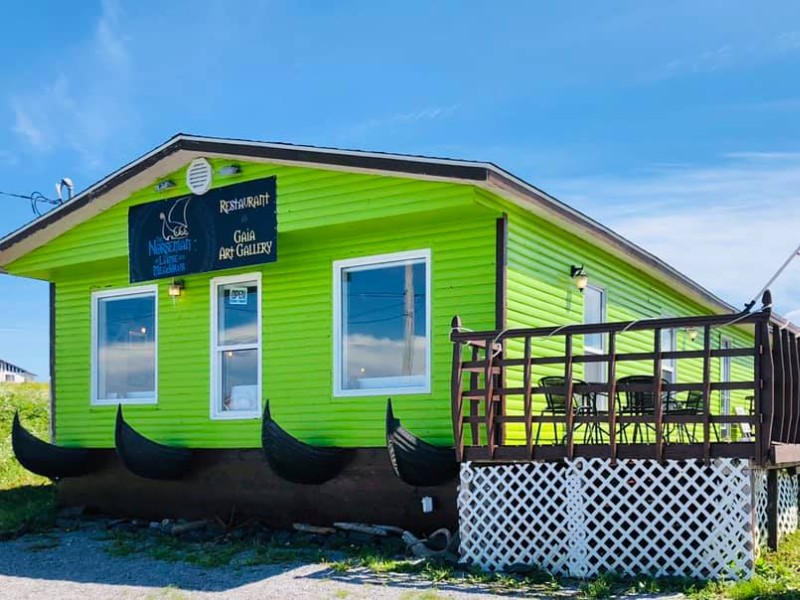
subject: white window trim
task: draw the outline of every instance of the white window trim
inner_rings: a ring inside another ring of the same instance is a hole
[[[593,285],[587,285],[587,288],[600,293],[601,297],[601,319],[600,323],[607,323],[607,292],[605,288]],[[601,335],[601,336],[601,347],[584,345],[584,353],[591,354],[597,355],[606,353],[607,339],[606,334]],[[583,320],[586,324],[585,317],[585,297],[584,299],[584,311]]]
[[[431,394],[431,366],[432,344],[431,328],[432,318],[431,306],[432,286],[431,249],[423,249],[413,251],[401,252],[333,261],[333,367],[334,397],[356,397],[396,395]],[[342,348],[343,335],[342,310],[343,306],[341,276],[343,270],[361,267],[366,270],[381,266],[400,265],[412,261],[424,261],[426,273],[425,281],[426,291],[426,316],[425,333],[427,341],[426,358],[426,372],[424,385],[413,387],[402,387],[347,390],[342,388],[343,353]]]
[[[672,383],[678,383],[678,360],[673,358],[673,359],[662,360],[661,367],[661,377]],[[672,327],[671,333],[672,347],[668,348],[661,347],[661,352],[675,352],[678,348],[678,330],[673,328]],[[672,314],[662,314],[660,318],[673,318],[676,316]],[[665,377],[665,373],[671,373],[671,379]],[[663,336],[663,329],[660,334]]]
[[[212,278],[210,282],[210,318],[211,330],[210,363],[211,368],[210,381],[210,419],[215,420],[231,420],[256,419],[261,417],[262,403],[262,361],[263,341],[262,318],[262,281],[261,272],[255,272],[238,275]],[[229,349],[236,349],[240,345],[218,347],[218,312],[217,299],[219,286],[235,283],[242,283],[256,281],[257,287],[257,329],[258,333],[257,354],[257,408],[250,411],[223,411],[219,409],[219,400],[220,368],[219,353]]]
[[[587,285],[587,288],[600,293],[601,297],[601,323],[605,323],[608,321],[607,308],[608,295],[606,289],[602,287],[594,285]],[[598,355],[605,354],[607,350],[607,334],[601,335],[601,347],[591,346],[584,343],[584,354],[593,355]],[[605,394],[597,394],[597,408],[601,410],[607,410],[608,406],[608,401]],[[601,376],[601,382],[605,382],[607,378],[607,371],[602,369]],[[591,368],[589,363],[584,363],[584,378],[587,378],[587,370]],[[586,299],[584,295],[584,309],[583,321],[585,324],[585,305]],[[607,365],[608,363],[599,363]],[[593,383],[601,383],[599,382],[590,382]]]
[[[119,289],[96,291],[91,294],[91,388],[90,405],[95,406],[102,406],[124,404],[158,404],[158,342],[159,330],[158,307],[159,302],[158,295],[158,285],[137,286]],[[154,296],[154,323],[155,327],[154,338],[154,361],[155,365],[154,376],[154,396],[150,398],[130,398],[104,399],[98,398],[99,383],[98,378],[98,309],[99,300],[107,298],[124,297],[135,297],[138,296]]]

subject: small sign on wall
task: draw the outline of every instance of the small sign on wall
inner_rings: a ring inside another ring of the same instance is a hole
[[[248,291],[246,287],[229,288],[228,292],[229,294],[228,301],[229,305],[248,305]]]
[[[128,216],[129,260],[130,283],[274,262],[277,258],[276,176],[228,186],[211,190],[200,196],[194,194],[130,207]],[[245,289],[244,300],[230,298],[230,303],[247,303],[247,294]]]

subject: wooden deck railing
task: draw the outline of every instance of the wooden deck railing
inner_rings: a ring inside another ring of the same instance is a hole
[[[794,445],[780,460],[796,455],[800,442],[800,353],[795,335],[771,323],[770,300],[766,292],[761,311],[733,315],[699,316],[477,332],[465,330],[458,317],[453,318],[452,413],[456,453],[460,461],[558,460],[577,457],[620,459],[632,458],[679,459],[748,458],[763,466],[776,461],[776,445]],[[699,379],[690,383],[662,381],[664,361],[700,361]],[[662,330],[697,330],[701,349],[664,351],[661,347]],[[712,395],[725,391],[747,397],[750,406],[746,414],[721,414],[712,410]],[[712,334],[730,327],[748,328],[752,335],[752,344],[731,348],[714,347]],[[717,361],[726,357],[747,362],[748,376],[741,380],[721,381]],[[604,354],[576,353],[576,337],[595,334],[605,335]],[[582,382],[575,376],[576,366],[592,363],[604,363],[605,382]],[[648,394],[653,403],[647,410],[630,411],[621,406],[623,397],[635,393]],[[631,383],[617,376],[618,369],[630,362],[652,378],[646,383]],[[618,350],[621,336],[636,333],[651,349],[644,352]],[[736,441],[720,439],[722,425],[750,432]],[[543,411],[546,394],[561,396],[564,410]],[[681,409],[676,396],[694,391],[696,403],[693,410]],[[559,386],[540,386],[541,375],[555,375],[564,376]],[[562,434],[543,443],[538,434],[544,425]],[[593,398],[594,409],[576,408],[586,398]],[[564,351],[553,354],[552,346],[562,339]],[[586,428],[595,428],[598,436],[586,436]],[[598,409],[597,397],[605,399],[603,411]]]

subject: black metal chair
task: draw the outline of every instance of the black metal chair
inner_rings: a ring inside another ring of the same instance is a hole
[[[617,399],[620,416],[646,416],[655,414],[655,395],[652,389],[655,378],[651,375],[632,375],[617,379]],[[633,443],[637,443],[637,439],[645,440],[642,432],[641,423],[633,423]],[[620,438],[627,444],[627,428],[632,423],[623,423],[620,427],[619,432]],[[646,386],[647,390],[628,390],[619,388],[627,385],[637,385]],[[662,400],[668,400],[669,396],[662,392]],[[645,424],[646,429],[654,430],[653,425]],[[662,387],[670,382],[662,378]],[[624,397],[624,402],[619,401]]]
[[[687,440],[692,443],[697,442],[696,433],[697,422],[692,423],[691,433],[688,424],[681,422],[669,424],[669,416],[692,416],[701,415],[703,411],[703,392],[694,390],[688,392],[687,399],[683,402],[672,401],[665,403],[666,435],[667,441],[670,441],[671,433],[670,424],[678,432],[678,443],[683,443]],[[715,434],[716,432],[716,425],[714,424]]]
[[[566,379],[561,376],[550,376],[539,379],[539,387],[556,388],[563,388],[565,393],[549,392],[545,393],[546,406],[539,416],[567,416],[566,388]],[[573,416],[597,416],[595,401],[595,395],[591,393],[581,394],[573,392]],[[598,441],[602,441],[603,431],[598,424],[591,424],[584,433],[584,443],[595,443],[596,435]],[[539,421],[535,438],[535,442],[538,446],[543,422]],[[557,423],[553,422],[553,441],[558,440],[558,428]],[[572,379],[573,385],[586,385],[585,381],[578,379]],[[561,444],[566,437],[566,431],[561,438]],[[581,424],[576,424],[573,429],[574,432]]]

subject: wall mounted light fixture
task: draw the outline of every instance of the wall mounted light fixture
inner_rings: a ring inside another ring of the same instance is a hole
[[[176,183],[168,178],[167,180],[160,181],[154,188],[156,192],[162,192],[172,188],[176,187]]]
[[[174,278],[172,282],[168,288],[168,295],[173,298],[177,298],[181,296],[184,289],[184,285],[182,280],[174,280]]]
[[[242,172],[241,166],[237,164],[231,164],[220,168],[217,172],[219,175],[226,176],[231,176],[239,174]]]
[[[694,342],[697,338],[698,336],[698,332],[696,328],[693,327],[689,327],[685,329],[687,335],[690,341]]]
[[[570,276],[575,280],[575,284],[577,288],[581,293],[584,291],[588,284],[589,279],[587,274],[584,271],[584,265],[577,266],[575,265],[571,265],[570,270]]]

